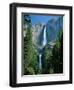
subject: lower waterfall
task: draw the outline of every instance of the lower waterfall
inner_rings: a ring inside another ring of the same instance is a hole
[[[42,55],[40,53],[39,55],[39,68],[41,71],[42,67],[42,60],[41,59]]]

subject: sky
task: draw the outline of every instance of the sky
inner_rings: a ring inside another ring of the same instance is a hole
[[[47,20],[50,20],[54,18],[56,19],[61,16],[53,15],[36,15],[32,14],[31,16],[30,14],[32,26],[34,24],[40,23],[40,22],[44,24],[45,24],[49,21]]]

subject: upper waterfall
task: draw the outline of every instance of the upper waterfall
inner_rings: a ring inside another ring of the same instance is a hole
[[[43,36],[43,40],[42,42],[43,48],[45,46],[47,42],[46,31],[46,26],[44,26]]]

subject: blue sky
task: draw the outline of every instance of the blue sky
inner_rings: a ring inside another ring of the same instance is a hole
[[[30,15],[32,24],[36,24],[40,22],[45,24],[46,22],[47,24],[48,20],[50,20],[54,18],[56,19],[60,16],[52,15],[36,15],[32,14],[34,15]]]

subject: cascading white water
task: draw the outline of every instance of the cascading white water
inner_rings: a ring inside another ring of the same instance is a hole
[[[43,48],[45,46],[47,42],[46,33],[46,26],[44,26],[43,35],[43,39],[42,44]],[[42,58],[41,60],[42,54],[40,52],[39,57],[39,68],[41,71],[42,67]]]
[[[42,67],[41,56],[43,55],[39,54],[39,68],[41,71]]]
[[[43,48],[45,46],[47,42],[46,33],[46,26],[44,27],[43,38],[43,43],[42,41]]]

